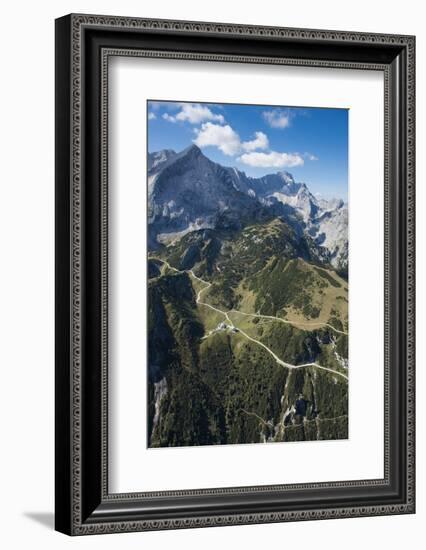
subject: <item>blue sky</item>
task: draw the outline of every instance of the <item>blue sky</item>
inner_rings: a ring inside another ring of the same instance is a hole
[[[208,158],[225,166],[234,166],[248,175],[257,177],[280,171],[289,171],[297,181],[306,183],[311,191],[326,198],[337,197],[347,200],[348,172],[348,110],[323,108],[200,103],[187,103],[148,101],[148,152],[164,149],[173,149],[178,152],[195,142]]]

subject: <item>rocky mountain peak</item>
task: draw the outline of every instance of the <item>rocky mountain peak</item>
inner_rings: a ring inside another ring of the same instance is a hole
[[[185,155],[195,157],[195,158],[200,156],[200,155],[204,156],[201,150],[196,144],[191,144],[193,145],[188,146],[183,152]]]
[[[152,174],[156,172],[161,168],[168,162],[177,155],[175,151],[171,149],[164,149],[159,151],[148,153],[148,163],[147,161],[148,174]]]
[[[148,182],[150,243],[169,242],[193,231],[220,226],[241,226],[244,220],[253,222],[261,211],[269,210],[271,216],[281,216],[300,234],[305,233],[329,254],[330,259],[335,267],[347,264],[347,208],[341,199],[325,200],[316,198],[305,183],[297,182],[289,172],[282,171],[259,178],[251,177],[233,167],[224,167],[206,157],[198,146],[192,144],[178,154],[172,150],[164,150],[148,155]]]
[[[295,183],[294,178],[289,172],[285,171],[280,171],[276,174],[284,181],[285,184],[290,185]]]

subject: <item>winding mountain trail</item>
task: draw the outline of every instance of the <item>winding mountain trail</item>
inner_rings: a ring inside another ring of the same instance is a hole
[[[204,306],[224,316],[229,323],[231,329],[236,329],[237,332],[241,334],[249,340],[262,347],[271,355],[278,364],[289,369],[297,369],[313,367],[330,372],[343,378],[348,381],[348,376],[338,371],[320,365],[314,362],[312,362],[300,365],[294,365],[286,362],[281,359],[267,346],[262,342],[252,337],[240,328],[234,324],[229,315],[229,313],[239,313],[243,315],[246,315],[263,318],[262,317],[285,322],[284,320],[277,317],[253,314],[246,314],[237,310],[231,310],[228,312],[221,310],[205,302],[201,301],[201,296],[212,284],[195,275],[192,270],[179,270],[171,266],[168,261],[155,257],[151,258],[161,262],[171,270],[177,273],[188,273],[195,279],[206,286],[198,291],[196,298],[196,303]],[[287,323],[292,324],[288,320]],[[333,327],[324,323],[327,326]]]
[[[345,335],[348,335],[348,332],[342,331],[327,323],[313,321],[309,322],[309,321],[301,323],[292,322],[285,319],[279,317],[260,314],[255,314],[247,313],[237,310],[233,309],[228,313],[234,313],[246,316],[262,318],[274,320],[300,328],[302,326],[327,327],[333,330],[334,332]]]

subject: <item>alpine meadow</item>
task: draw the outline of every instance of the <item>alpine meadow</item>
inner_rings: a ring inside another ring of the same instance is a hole
[[[148,292],[148,447],[171,447],[348,439],[348,351],[348,110],[327,108],[147,101]]]

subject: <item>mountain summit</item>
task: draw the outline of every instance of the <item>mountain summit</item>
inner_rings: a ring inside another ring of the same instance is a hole
[[[223,228],[237,230],[250,223],[268,218],[268,214],[275,216],[280,216],[301,234],[305,233],[321,248],[333,266],[344,271],[347,269],[348,249],[347,237],[348,217],[347,205],[340,200],[325,201],[316,198],[305,183],[296,182],[291,174],[285,171],[254,178],[235,168],[221,166],[205,156],[199,147],[193,144],[179,153],[169,149],[148,153],[148,204],[149,248],[172,242],[190,232],[202,229]]]

